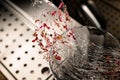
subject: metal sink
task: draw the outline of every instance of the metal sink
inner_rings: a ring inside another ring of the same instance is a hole
[[[5,4],[7,3],[3,1],[1,5],[0,3],[0,71],[1,73],[0,80],[2,79],[3,80],[54,80],[54,77],[53,77],[50,69],[48,63],[44,58],[43,60],[43,56],[41,52],[37,43],[32,43],[33,36],[31,35],[35,32],[28,26],[32,24],[27,25],[25,19],[19,16],[21,15],[16,15],[17,12],[12,8],[14,7],[9,7],[9,5]],[[23,5],[21,5],[19,6],[10,1],[9,2],[11,3],[17,6],[15,7],[18,8],[22,10],[24,13],[25,9],[25,4],[21,7],[19,7]],[[7,1],[9,0],[5,0]],[[6,78],[3,78],[4,77]]]
[[[44,58],[43,60],[43,56],[39,47],[37,43],[32,43],[33,37],[34,36],[32,36],[36,27],[37,27],[33,20],[31,16],[36,16],[36,14],[39,16],[35,17],[41,19],[44,21],[47,20],[43,17],[45,16],[41,17],[46,11],[47,13],[46,9],[50,10],[51,11],[57,10],[57,8],[55,6],[51,5],[51,6],[46,3],[45,0],[40,0],[44,2],[41,5],[40,8],[38,4],[37,8],[31,7],[29,0],[26,0],[25,1],[25,3],[20,0],[14,2],[14,0],[1,0],[0,15],[0,24],[1,22],[0,29],[0,71],[5,75],[7,79],[12,80],[55,80],[54,76],[53,76],[48,63]],[[66,23],[69,27],[70,28],[76,27],[80,27],[81,25],[73,19],[71,17],[71,21],[70,23]],[[45,17],[49,20],[46,21],[48,25],[51,25],[50,21],[58,18],[57,15],[55,17],[51,19],[49,16]],[[58,30],[55,24],[53,24],[52,27],[54,27],[56,31]],[[87,29],[86,27],[82,27],[82,29],[86,31]],[[64,18],[65,13],[62,13],[62,18]],[[63,19],[63,22],[60,22],[65,24]],[[27,3],[26,1],[27,1],[29,2]],[[52,31],[47,31],[50,32]],[[36,13],[37,11],[38,13]],[[72,22],[72,26],[71,24]]]

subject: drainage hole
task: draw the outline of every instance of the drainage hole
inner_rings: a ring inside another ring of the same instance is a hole
[[[7,32],[6,37],[10,35],[8,34]]]
[[[12,24],[10,23],[8,23],[9,28]]]
[[[18,57],[17,60],[20,60],[22,58]]]
[[[14,31],[17,31],[17,28],[14,28]]]
[[[33,74],[34,72],[34,70],[31,70],[30,73]]]
[[[54,77],[53,80],[56,80]]]
[[[6,18],[3,18],[3,22],[7,21],[6,20]]]
[[[12,17],[14,15],[12,13],[8,16]]]
[[[19,70],[18,70],[14,73],[18,74],[19,72]]]
[[[8,48],[8,45],[5,45],[5,48]]]
[[[35,45],[32,45],[32,48],[35,48]]]
[[[52,37],[52,34],[49,35]]]
[[[25,54],[29,53],[27,52],[29,51],[25,51]]]
[[[40,54],[43,52],[41,51],[37,52]]]
[[[8,58],[4,57],[3,60],[6,60]]]
[[[13,42],[16,42],[16,39],[13,39]]]
[[[11,54],[14,54],[14,51],[11,51]]]
[[[26,39],[26,42],[30,41],[28,40],[30,39]]]
[[[24,26],[24,23],[19,24],[22,26]]]
[[[31,60],[35,60],[34,56],[33,58],[32,56]]]
[[[42,80],[40,77],[36,80]]]
[[[23,45],[18,45],[18,48],[21,48],[22,46]]]
[[[2,32],[5,30],[3,28],[1,29],[0,30]]]
[[[27,64],[22,65],[25,67],[27,67]]]
[[[16,18],[15,17],[15,21],[18,21],[20,19]]]
[[[21,37],[24,35],[21,33],[20,36]]]
[[[23,77],[22,80],[26,80],[26,77]]]
[[[30,28],[25,29],[28,31],[30,31]]]
[[[0,39],[0,43],[1,42],[4,40]]]
[[[9,64],[9,67],[12,67],[13,65],[14,64]]]
[[[41,67],[41,64],[38,64],[38,67]]]
[[[44,67],[41,71],[42,74],[46,75],[50,73],[50,71],[48,67]]]

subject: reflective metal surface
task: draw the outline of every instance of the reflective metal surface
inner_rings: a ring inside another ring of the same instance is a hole
[[[51,71],[50,71],[48,62],[44,59],[42,54],[40,48],[37,43],[32,43],[34,30],[36,27],[36,26],[33,22],[32,18],[31,17],[39,18],[43,20],[43,21],[47,20],[42,16],[46,11],[47,13],[46,9],[49,11],[57,10],[58,9],[52,6],[53,5],[49,6],[46,2],[43,2],[41,6],[35,6],[35,9],[34,7],[32,8],[31,6],[30,14],[29,14],[20,8],[10,1],[8,0],[4,0],[6,1],[2,1],[2,3],[4,6],[5,7],[1,6],[0,15],[1,13],[0,20],[0,24],[1,22],[0,29],[0,69],[2,72],[8,79],[13,80],[54,80],[54,78],[52,75]],[[72,19],[72,21],[71,19],[72,25],[69,22],[69,27],[80,26],[82,26],[81,25]],[[56,19],[58,17],[52,18],[48,17],[46,17],[50,20],[46,21],[48,25],[51,25],[51,23],[50,23],[52,19]],[[56,27],[56,25],[52,26],[55,27]],[[62,15],[64,16],[63,12]],[[9,11],[10,9],[10,13]],[[86,29],[85,27],[84,29]]]
[[[49,66],[45,59],[43,59],[43,56],[40,50],[38,45],[34,43],[32,43],[33,36],[31,35],[35,32],[30,28],[18,17],[13,13],[8,11],[5,7],[1,6],[0,7],[0,71],[5,75],[7,79],[12,80],[45,80],[50,75],[51,75],[51,70],[50,72]],[[51,76],[51,79],[51,80],[53,79]]]

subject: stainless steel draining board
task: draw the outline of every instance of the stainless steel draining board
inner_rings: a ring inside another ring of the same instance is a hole
[[[9,12],[5,7],[1,6],[0,7],[0,70],[8,79],[9,80],[44,80],[51,76],[51,71],[50,71],[48,63],[43,58],[43,56],[39,49],[38,45],[36,44],[31,42],[31,41],[33,38],[32,34],[33,34],[34,31],[30,29],[27,25],[16,16],[15,17],[14,13]],[[53,80],[54,78],[52,77],[49,79]]]
[[[25,13],[20,9],[14,5],[12,4],[11,6],[11,2],[8,0],[4,0],[7,2],[5,4],[4,1],[2,1],[7,8],[11,10],[15,14],[21,14],[17,16],[17,17],[8,11],[3,7],[1,8],[0,23],[1,24],[0,27],[0,69],[6,76],[9,80],[54,80],[54,77],[53,77],[48,64],[43,58],[43,56],[41,52],[39,47],[38,46],[36,42],[36,44],[31,42],[32,38],[33,39],[32,35],[34,31],[32,30],[31,29],[31,28],[34,29],[35,27],[35,26],[32,22],[31,18]],[[57,8],[52,7],[48,6],[44,1],[44,3],[42,7],[40,7],[41,12],[40,14],[44,13],[44,9],[42,8],[49,8],[51,10],[56,10]],[[76,22],[72,18],[72,26],[71,24],[67,24],[72,27],[75,26],[82,26]],[[31,13],[33,12],[33,14],[31,14],[33,16],[35,13],[32,11]],[[52,18],[48,18],[48,21],[52,20],[50,19]],[[85,26],[83,29],[86,31],[86,30]],[[41,18],[41,16],[38,16],[38,18]],[[10,2],[10,5],[6,5],[9,3]],[[15,9],[16,11],[15,13],[14,11]],[[43,20],[45,19],[43,18],[42,18]],[[50,24],[50,22],[47,23]],[[22,18],[21,16],[22,14]],[[26,24],[27,22],[27,26]],[[34,26],[32,27],[30,26]],[[12,7],[9,7],[10,6]],[[24,19],[25,18],[27,19]],[[55,28],[55,25],[54,26]]]

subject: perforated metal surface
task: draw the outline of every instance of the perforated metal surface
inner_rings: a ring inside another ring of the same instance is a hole
[[[0,71],[2,71],[7,77],[10,80],[16,79],[21,80],[45,80],[49,76],[51,75],[51,71],[50,71],[48,63],[43,58],[43,56],[40,50],[38,45],[34,43],[32,43],[33,35],[32,37],[33,32],[28,26],[13,14],[6,9],[2,6],[0,6],[0,64]],[[51,76],[50,80],[54,80],[53,76],[52,78]],[[7,69],[7,71],[4,70]],[[12,74],[9,74],[10,73]]]
[[[16,80],[52,80],[50,79],[54,80],[54,79],[49,68],[49,66],[46,60],[42,59],[43,57],[41,54],[40,47],[39,49],[37,42],[36,44],[31,42],[33,40],[33,36],[32,35],[34,32],[29,28],[23,22],[18,19],[17,21],[16,18],[16,17],[12,15],[12,17],[9,17],[7,14],[8,10],[7,12],[1,11],[1,14],[4,14],[4,16],[1,15],[1,17],[3,17],[1,21],[3,21],[0,23],[4,25],[0,28],[2,29],[0,36],[2,36],[1,39],[1,43],[0,45],[2,45],[1,50],[1,54],[0,58],[1,64],[3,67],[1,68],[2,72],[6,75],[8,75],[6,72],[10,73],[9,75],[13,76],[10,78],[10,76],[7,76],[10,80],[14,80],[12,79],[13,78]],[[37,11],[39,15],[38,16],[37,18],[42,19],[42,21],[43,21],[52,27],[54,27],[50,29],[53,30],[54,30],[61,34],[63,33],[65,29],[64,29],[62,33],[61,29],[62,30],[61,28],[58,32],[58,26],[54,24],[55,23],[51,24],[52,19],[53,21],[57,19],[58,14],[55,16],[51,18],[50,16],[51,14],[48,15],[47,14],[47,11],[53,12],[53,11],[58,9],[52,6],[54,5],[48,5],[44,0],[40,7],[37,8],[30,13],[35,13],[32,16],[36,15],[35,11]],[[24,18],[27,18],[29,20],[28,16],[26,17],[26,16],[23,11],[9,1],[5,0],[7,1],[3,4],[9,9],[11,9],[8,7],[14,7],[15,9],[14,12],[19,11],[20,14],[25,15]],[[69,26],[69,28],[78,27],[82,26],[77,22],[71,18],[70,22],[66,23],[67,26]],[[61,15],[63,21],[59,24],[64,24],[65,18],[65,14],[61,13],[62,17]],[[54,31],[48,31],[49,33],[47,34],[54,33]],[[85,30],[86,32],[86,27],[84,27]],[[28,24],[29,24],[29,22],[25,23]],[[46,19],[44,15],[45,15],[46,15]],[[22,20],[24,19],[19,18]],[[4,4],[6,3],[8,3],[8,4]],[[13,9],[11,10],[13,11]],[[7,71],[5,71],[6,69]],[[16,8],[17,7],[17,10]],[[9,24],[10,23],[12,24]]]
[[[13,80],[15,76],[15,79],[16,78],[20,80],[45,80],[50,74],[51,76],[51,70],[50,72],[49,66],[43,58],[41,52],[40,54],[39,48],[37,45],[37,44],[31,42],[31,41],[33,38],[32,36],[33,32],[27,25],[13,14],[11,13],[3,7],[0,6],[0,59],[1,63],[5,63],[4,64],[4,66],[3,65],[0,64],[0,71],[2,71],[5,75],[6,73],[7,78],[9,78],[9,80]],[[107,30],[111,32],[120,40],[120,23],[119,25],[120,17],[120,13],[107,5],[99,1],[102,1],[100,0],[96,0],[97,5],[99,8],[99,9],[103,14],[108,22],[107,26]],[[12,75],[7,71],[3,71],[6,69],[4,67],[5,65],[8,70],[14,75],[14,77],[10,76]],[[50,79],[50,80],[54,80],[53,75]],[[119,5],[117,1],[116,4],[114,5],[115,7],[117,3],[118,7]],[[113,1],[115,0],[111,0]]]

